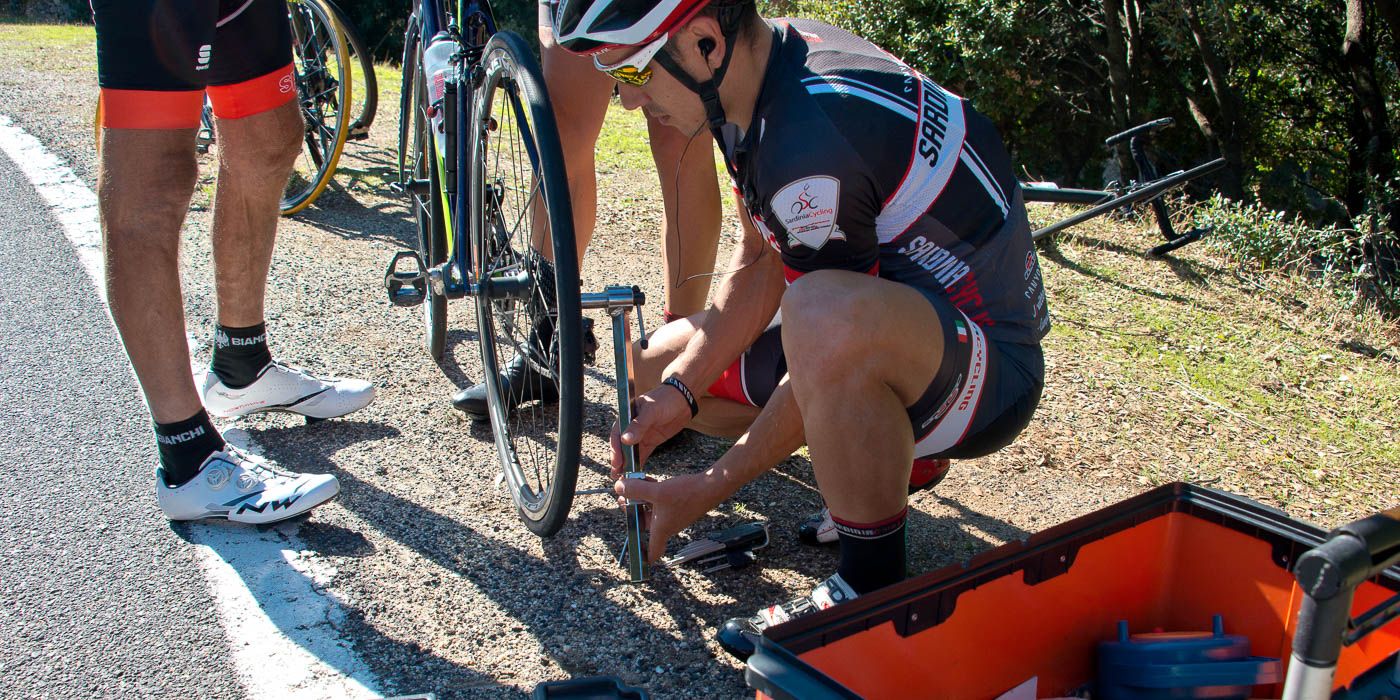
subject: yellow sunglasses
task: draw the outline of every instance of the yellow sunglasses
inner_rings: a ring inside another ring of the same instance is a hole
[[[593,56],[594,65],[596,69],[608,75],[618,82],[639,87],[644,85],[652,78],[653,71],[649,64],[655,56],[667,42],[669,35],[664,33],[658,38],[633,54],[615,64],[604,64],[598,55]]]

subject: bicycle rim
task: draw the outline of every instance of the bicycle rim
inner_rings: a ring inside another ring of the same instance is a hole
[[[411,150],[405,156],[412,181],[429,181],[428,191],[424,194],[410,193],[410,203],[417,227],[417,251],[426,266],[433,267],[446,261],[446,247],[444,215],[432,139],[427,111],[426,84],[421,70],[414,70],[415,64],[406,64],[405,73],[411,73],[410,127]],[[435,292],[431,283],[428,287],[428,297],[424,303],[425,345],[431,357],[436,361],[440,360],[444,351],[446,330],[446,296]]]
[[[478,294],[479,338],[494,440],[509,489],[528,528],[541,536],[553,535],[564,524],[573,498],[577,475],[582,405],[582,367],[578,274],[570,205],[557,132],[538,68],[526,44],[516,35],[504,31],[490,39],[483,54],[484,79],[476,94],[471,131],[471,229]],[[501,369],[521,360],[556,383],[560,399],[556,406],[531,401],[515,406],[500,377]],[[507,296],[495,292],[513,281],[521,292]],[[541,332],[542,325],[552,325],[552,333]]]
[[[348,51],[340,27],[319,3],[308,0],[290,0],[288,5],[293,32],[293,67],[305,127],[302,150],[295,162],[281,201],[282,215],[290,215],[305,209],[323,192],[332,178],[347,137],[352,96]]]
[[[357,28],[342,8],[331,0],[318,0],[334,18],[344,35],[351,58],[352,83],[355,87],[352,97],[353,108],[348,110],[351,116],[350,133],[367,133],[377,113],[378,94],[377,81],[372,56],[366,47],[358,32]]]

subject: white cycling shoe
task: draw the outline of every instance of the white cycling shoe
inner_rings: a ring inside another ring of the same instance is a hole
[[[236,389],[227,387],[212,369],[207,369],[203,378],[201,396],[206,409],[213,415],[224,418],[243,416],[254,412],[277,411],[297,413],[312,419],[323,419],[342,416],[365,407],[374,399],[375,390],[371,383],[363,380],[333,378],[321,379],[300,368],[273,361],[266,366],[251,385]]]
[[[235,522],[253,524],[268,524],[299,516],[335,497],[340,491],[338,480],[331,474],[311,475],[279,470],[264,459],[227,444],[223,450],[214,452],[206,459],[193,479],[177,487],[169,487],[158,469],[156,476],[157,502],[169,520],[225,519]]]

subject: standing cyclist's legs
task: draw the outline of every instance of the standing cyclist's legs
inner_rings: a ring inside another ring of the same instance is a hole
[[[573,213],[575,237],[580,261],[594,233],[597,209],[597,185],[595,165],[595,146],[606,116],[613,87],[612,79],[596,70],[589,57],[575,55],[558,46],[554,39],[546,5],[541,3],[538,32],[541,45],[543,75],[553,108],[566,167]]]
[[[291,172],[293,161],[300,152],[303,122],[298,103],[294,99],[266,112],[238,118],[216,118],[219,162],[214,206],[213,239],[219,326],[243,327],[263,323],[266,281],[274,247],[276,227],[280,216],[279,202]]]
[[[108,126],[103,129],[97,189],[103,233],[107,292],[110,309],[154,419],[159,423],[173,423],[197,413],[201,408],[190,373],[178,263],[180,230],[197,175],[193,127],[180,129],[132,129]],[[104,112],[110,114],[114,108],[110,98]]]
[[[180,231],[197,175],[194,135],[203,101],[203,86],[196,71],[201,48],[213,40],[215,7],[190,7],[181,15],[158,8],[156,2],[137,3],[97,0],[93,3],[98,41],[98,72],[104,102],[98,185],[109,306],[155,422],[172,426],[202,411],[191,377],[178,267]],[[150,44],[152,35],[167,37],[166,55],[182,57],[181,65],[169,65]]]
[[[692,136],[647,117],[651,148],[662,190],[665,213],[663,228],[663,265],[665,273],[665,321],[689,316],[706,308],[711,276],[714,271],[721,226],[721,204],[716,173],[712,136],[706,129]]]
[[[264,319],[264,298],[279,216],[279,203],[304,133],[292,64],[291,37],[286,4],[280,0],[224,0],[221,24],[212,49],[214,60],[209,72],[209,100],[214,114],[219,147],[219,172],[214,208],[213,243],[218,311],[212,367],[205,377],[202,396],[207,407],[220,415],[235,416],[263,410],[286,410],[317,419],[340,416],[368,405],[374,388],[365,381],[316,378],[301,370],[272,362]]]
[[[264,295],[280,211],[280,199],[300,149],[304,130],[292,69],[291,35],[285,4],[271,0],[257,0],[246,7],[229,9],[237,15],[223,16],[213,49],[214,60],[208,75],[210,103],[214,113],[219,157],[217,187],[214,204],[213,241],[219,326],[229,328],[249,327],[264,323]]]
[[[160,463],[156,481],[157,501],[170,519],[222,518],[263,524],[299,515],[335,496],[340,487],[334,478],[269,471],[260,459],[227,447],[198,401],[190,375],[178,266],[179,233],[197,172],[193,141],[212,61],[219,10],[216,3],[170,3],[159,0],[94,0],[93,6],[98,44],[98,66],[103,105],[103,130],[98,195],[103,228],[110,306],[153,415]]]

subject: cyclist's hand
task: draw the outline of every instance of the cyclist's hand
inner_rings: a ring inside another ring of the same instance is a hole
[[[716,500],[713,482],[702,473],[690,473],[659,481],[648,479],[619,479],[614,486],[614,493],[618,495],[620,501],[629,499],[651,503],[647,558],[648,562],[654,562],[663,556],[669,539],[702,517],[723,499],[723,494]]]
[[[634,418],[625,431],[620,431],[618,424],[614,423],[611,436],[612,452],[611,462],[613,479],[620,477],[625,464],[623,452],[624,445],[638,445],[640,461],[644,463],[654,449],[663,442],[681,431],[691,420],[689,405],[679,391],[667,385],[663,385],[638,397],[633,404]]]

